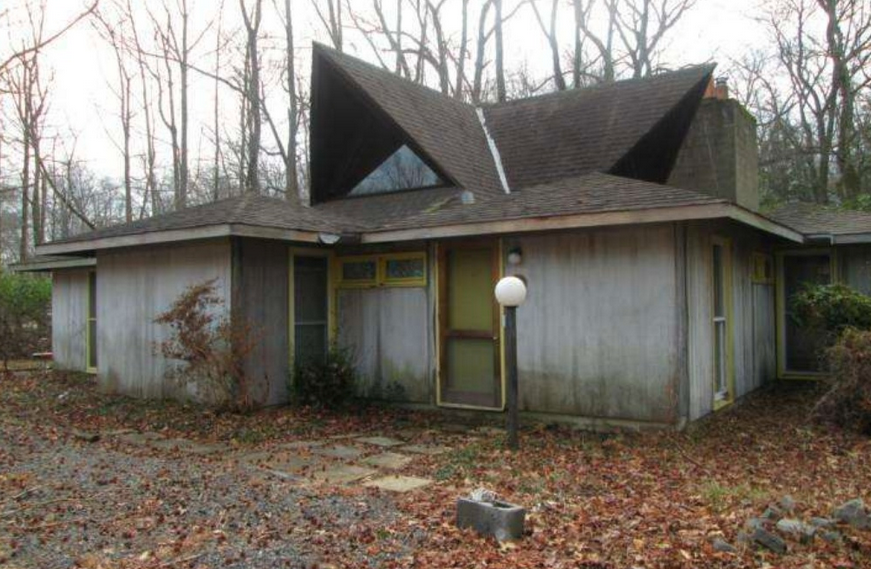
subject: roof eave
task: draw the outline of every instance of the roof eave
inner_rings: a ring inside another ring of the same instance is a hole
[[[316,231],[284,229],[243,224],[217,224],[193,228],[149,232],[62,243],[50,243],[36,247],[37,253],[41,255],[66,255],[106,249],[213,239],[233,236],[258,238],[307,243],[319,243],[321,235],[330,231]]]
[[[728,218],[796,243],[804,243],[804,238],[802,234],[734,204],[723,202],[702,204],[629,210],[619,210],[603,212],[553,216],[543,216],[481,222],[472,222],[429,227],[368,232],[362,235],[362,243],[374,243],[493,234],[501,234],[625,225]]]
[[[36,261],[17,263],[10,265],[10,270],[17,273],[29,273],[48,272],[66,269],[87,268],[96,266],[96,259],[92,257],[86,258],[80,258],[72,257],[69,259],[64,259],[48,261]]]

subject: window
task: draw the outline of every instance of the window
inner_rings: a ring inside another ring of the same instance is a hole
[[[348,286],[373,286],[377,284],[377,258],[365,257],[363,258],[351,258],[340,260],[340,281]]]
[[[328,265],[325,257],[317,257],[295,256],[293,262],[294,322],[294,362],[300,364],[325,359],[329,345],[328,304]]]
[[[757,252],[752,254],[752,282],[760,284],[770,284],[774,283],[774,265],[772,256],[765,253]]]
[[[96,371],[98,363],[97,354],[97,288],[96,271],[90,271],[88,279],[88,312],[86,336],[87,352],[87,361],[86,366],[88,371]]]
[[[405,190],[437,186],[442,184],[441,179],[430,167],[407,146],[403,145],[350,191],[349,195],[358,196],[387,193]]]
[[[410,285],[425,284],[426,270],[425,255],[421,253],[412,253],[410,254],[403,254],[381,257],[383,284],[391,285],[412,284]]]
[[[337,285],[344,288],[364,288],[382,286],[426,286],[426,253],[421,252],[346,257],[337,259],[339,280]]]
[[[714,377],[714,405],[715,409],[730,403],[733,399],[732,376],[731,315],[731,254],[728,240],[714,238],[712,252],[713,304]]]

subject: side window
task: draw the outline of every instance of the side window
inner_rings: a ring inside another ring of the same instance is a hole
[[[97,293],[97,276],[95,271],[90,271],[88,278],[88,300],[87,337],[87,367],[88,371],[96,371],[98,365],[97,348],[97,304],[98,300]]]

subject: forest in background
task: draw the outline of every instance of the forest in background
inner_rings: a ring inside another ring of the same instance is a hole
[[[0,265],[29,257],[38,244],[93,228],[141,218],[246,192],[306,200],[307,190],[310,44],[299,37],[313,38],[450,96],[475,104],[512,99],[657,73],[677,67],[664,52],[683,17],[704,7],[704,0],[215,0],[204,4],[193,0],[83,0],[78,11],[57,23],[52,0],[18,0],[0,8],[0,35],[10,38],[0,50]],[[871,3],[866,0],[761,0],[752,17],[763,24],[766,45],[719,64],[717,76],[728,76],[732,93],[757,118],[760,150],[760,187],[765,205],[797,200],[871,210]],[[90,143],[50,112],[67,94],[57,90],[49,55],[72,30],[87,29],[111,63],[102,86],[101,117],[114,150],[105,160],[116,161],[120,176],[107,176],[82,157],[82,147]],[[548,59],[547,72],[533,70],[508,49],[521,33],[538,35],[544,48],[535,56]]]

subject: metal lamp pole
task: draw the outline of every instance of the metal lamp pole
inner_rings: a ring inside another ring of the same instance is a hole
[[[509,276],[500,280],[495,289],[495,293],[498,303],[505,308],[505,359],[507,382],[507,441],[508,447],[514,450],[519,448],[518,432],[519,428],[518,411],[518,377],[517,364],[516,311],[518,306],[524,302],[527,291],[525,283],[517,277]]]

